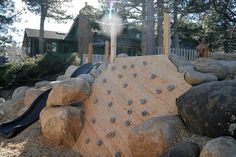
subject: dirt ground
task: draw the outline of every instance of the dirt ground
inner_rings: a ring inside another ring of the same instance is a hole
[[[48,145],[44,139],[43,138],[40,130],[40,126],[38,122],[37,122],[25,130],[20,134],[14,138],[12,139],[5,139],[0,137],[0,157],[80,157],[79,152],[76,152],[70,149],[63,147],[64,146],[55,147]]]

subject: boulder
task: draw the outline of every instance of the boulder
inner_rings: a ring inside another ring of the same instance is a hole
[[[36,88],[42,88],[47,89],[51,88],[50,82],[48,81],[40,81],[42,82],[38,82],[33,86]]]
[[[182,66],[187,66],[192,65],[186,58],[178,56],[174,54],[170,54],[169,57],[170,61],[177,67],[177,69]]]
[[[17,117],[17,114],[16,114],[23,106],[24,105],[20,105],[17,100],[13,100],[13,99],[0,104],[1,115],[0,122],[3,122],[8,121]]]
[[[45,91],[41,89],[31,88],[27,90],[25,94],[24,101],[24,105],[31,105],[36,98],[42,93]]]
[[[185,77],[185,81],[191,85],[197,85],[208,82],[217,81],[218,79],[216,75],[211,73],[201,73],[194,70],[189,69],[186,73],[185,71],[184,79]]]
[[[28,106],[25,106],[17,112],[17,115],[20,116],[23,114],[29,109],[30,105],[26,105]]]
[[[102,70],[98,68],[100,65],[99,63],[98,65],[94,66],[90,72],[91,75],[96,78],[102,73]]]
[[[4,98],[0,98],[0,104],[5,102],[5,99]]]
[[[225,70],[230,74],[236,74],[236,61],[226,61],[222,60],[224,61],[217,61],[225,68],[223,69],[227,69]]]
[[[231,137],[227,137],[227,136],[225,137],[220,137],[212,140],[207,143],[203,148],[200,154],[200,157],[236,157],[236,140]]]
[[[211,73],[215,74],[218,78],[220,80],[222,80],[226,78],[227,74],[227,69],[223,68],[225,67],[221,65],[218,61],[212,59],[202,58],[198,58],[200,59],[196,59],[193,65],[194,65],[195,70],[199,72],[206,73]]]
[[[82,110],[78,108],[70,106],[65,106],[63,107],[48,107],[44,108],[40,114],[40,122],[42,130],[42,133],[46,140],[52,144],[57,145],[63,144],[67,146],[73,146],[79,137],[83,127],[82,124]]]
[[[91,90],[91,86],[90,85],[86,80],[79,78],[70,78],[69,80],[63,81],[59,84],[54,87],[50,93],[48,97],[47,104],[47,106],[56,106],[60,105],[61,106],[65,105],[69,105],[73,103],[82,101],[87,98],[90,94]]]
[[[77,77],[77,78],[81,78],[84,79],[91,84],[95,82],[95,78],[89,73],[90,74],[82,74]]]
[[[123,53],[119,54],[118,53],[117,58],[122,58],[129,57],[127,54]]]
[[[190,71],[194,71],[194,67],[192,65],[189,65],[185,66],[179,66],[177,70],[179,71],[177,72],[184,73]]]
[[[159,156],[162,154],[169,148],[178,140],[177,138],[181,131],[184,127],[182,120],[180,119],[176,116],[164,116],[162,117],[156,117],[152,118],[137,126],[133,128],[129,134],[128,138],[129,140],[129,147],[135,157],[154,157]]]
[[[56,80],[56,81],[60,81],[65,80],[65,76],[63,75],[59,75]]]
[[[163,154],[159,157],[199,157],[200,151],[200,149],[198,145],[194,143],[190,142],[182,142],[169,149]]]
[[[97,66],[97,70],[101,71],[102,72],[106,71],[108,67],[108,64],[104,62],[105,63],[100,63],[98,67]]]
[[[29,87],[25,86],[21,86],[23,87],[19,87],[15,89],[12,95],[12,99],[18,101],[18,103],[23,103],[24,102],[24,98],[27,90],[29,90]]]
[[[231,136],[236,137],[236,81],[231,80],[229,81],[218,81],[207,83],[193,87],[188,91],[177,99],[177,104],[178,112],[185,122],[188,129],[193,132],[201,135],[215,138],[216,137],[228,135]]]
[[[50,83],[51,87],[53,88],[57,85],[58,85],[63,81],[53,81],[51,82]]]
[[[3,119],[5,115],[4,111],[0,110],[0,120],[2,120]]]
[[[73,73],[78,67],[73,65],[72,65],[68,67],[64,75],[65,79],[66,79],[70,78]]]

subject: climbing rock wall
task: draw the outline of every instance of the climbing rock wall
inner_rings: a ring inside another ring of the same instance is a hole
[[[157,115],[172,115],[177,114],[176,99],[192,87],[185,82],[183,74],[177,72],[176,68],[169,60],[167,56],[163,55],[156,56],[133,57],[123,58],[117,58],[114,64],[109,64],[108,69],[98,77],[92,87],[92,92],[89,98],[84,103],[85,113],[84,126],[79,139],[73,149],[79,150],[84,157],[94,157],[99,156],[108,157],[115,156],[117,157],[122,156],[133,157],[133,156],[128,146],[128,135],[132,128],[141,123]]]

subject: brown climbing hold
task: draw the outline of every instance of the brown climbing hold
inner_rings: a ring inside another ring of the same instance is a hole
[[[121,153],[120,152],[116,152],[115,155],[115,157],[121,157]]]
[[[102,79],[102,83],[106,83],[108,81],[105,79],[106,78]]]
[[[92,120],[91,118],[91,123],[94,124],[96,123],[96,119],[94,117]]]
[[[90,139],[86,139],[85,142],[87,145],[90,141]]]
[[[128,105],[132,105],[133,102],[132,99],[129,99],[128,101]]]
[[[114,138],[116,134],[114,131],[112,131],[107,134],[107,138]]]
[[[175,85],[171,84],[170,83],[167,87],[167,88],[169,91],[173,91],[175,89]]]
[[[159,88],[156,89],[156,94],[159,94],[157,95],[161,94],[161,89]]]
[[[113,104],[113,102],[109,102],[108,104],[108,108],[109,106],[111,108]]]
[[[113,71],[117,68],[114,66],[113,66],[111,67],[111,71]]]
[[[127,67],[128,66],[124,65],[121,67],[125,70]]]
[[[142,111],[142,113],[141,113],[143,117],[149,114],[148,111],[144,110],[146,111]]]
[[[116,119],[115,117],[111,117],[110,122],[113,123],[117,120]]]
[[[128,119],[126,122],[125,120],[125,124],[124,122],[125,126],[127,126],[127,127],[131,125],[131,123]]]
[[[133,73],[133,77],[136,78],[137,77],[137,73]]]
[[[128,115],[130,115],[134,112],[130,109],[127,111]]]
[[[130,67],[132,69],[136,66],[133,64],[131,64]]]
[[[123,85],[123,88],[127,88],[128,84],[127,83],[123,83],[122,87]]]
[[[147,99],[142,99],[141,98],[140,103],[144,105],[145,104],[147,103]]]
[[[143,61],[143,65],[145,66],[149,63],[147,61]]]
[[[96,144],[99,146],[102,145],[103,141],[102,143],[102,140],[97,140]]]
[[[119,79],[123,78],[123,76],[124,75],[120,74],[118,76]]]
[[[154,79],[158,76],[156,74],[151,74],[150,79]]]
[[[110,95],[111,94],[111,90],[107,90],[107,95]]]

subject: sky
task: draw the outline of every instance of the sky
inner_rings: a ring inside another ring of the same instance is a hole
[[[15,40],[19,46],[20,45],[22,44],[23,38],[25,28],[39,29],[40,23],[40,16],[36,16],[36,15],[28,11],[26,13],[21,15],[21,21],[19,22],[17,22],[13,25],[21,32],[17,33],[14,33],[13,36],[13,40]],[[73,22],[73,20],[68,21],[66,24],[62,23],[59,24],[52,20],[47,20],[46,18],[45,23],[45,30],[62,32],[63,33],[67,33],[69,30]],[[90,5],[91,5],[97,8],[99,5],[98,0],[73,0],[72,3],[72,7],[68,9],[68,12],[73,14],[73,15],[75,18],[78,14],[81,8],[82,8],[85,6],[85,2],[86,2]],[[17,10],[23,10],[21,9],[25,7],[25,4],[21,1],[23,0],[14,0],[15,2],[15,6]]]

